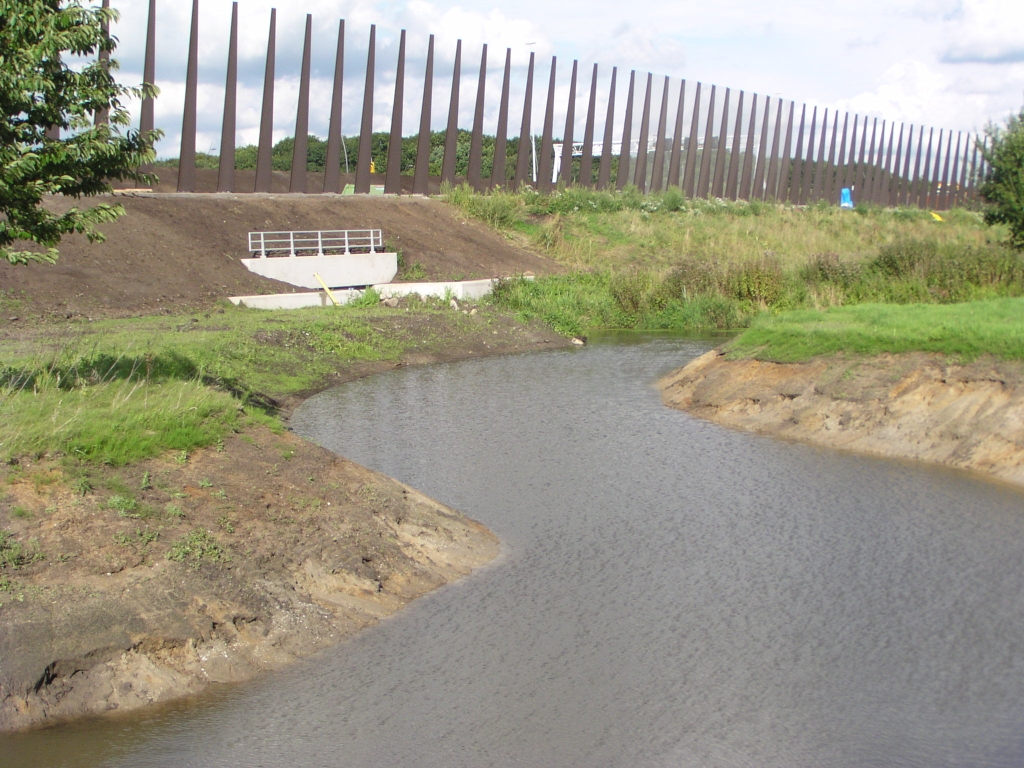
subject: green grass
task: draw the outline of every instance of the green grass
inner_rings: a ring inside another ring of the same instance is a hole
[[[799,268],[812,254],[833,253],[848,261],[860,261],[874,257],[881,245],[913,239],[965,246],[981,246],[1004,242],[1008,233],[1004,227],[988,227],[979,212],[957,209],[942,213],[943,221],[936,221],[929,212],[913,208],[893,209],[862,207],[852,211],[822,204],[799,208],[791,205],[759,202],[731,202],[715,199],[686,200],[678,190],[645,196],[632,188],[610,193],[572,187],[546,196],[527,189],[519,193],[497,192],[480,196],[464,186],[448,190],[443,196],[448,203],[502,231],[518,233],[547,256],[576,269],[616,270],[627,268],[669,271],[682,260],[699,260],[725,265],[774,256],[785,269]]]
[[[1024,298],[1006,298],[949,305],[920,304],[912,305],[890,305],[870,304],[832,308],[822,311],[806,310],[759,316],[751,327],[729,345],[730,355],[786,362],[805,361],[817,356],[841,353],[876,355],[884,353],[931,352],[966,361],[988,354],[1004,359],[1024,361]]]
[[[0,341],[0,458],[59,453],[78,460],[121,466],[170,450],[185,458],[192,450],[217,443],[227,434],[258,422],[281,428],[274,416],[274,399],[313,389],[345,363],[398,358],[405,346],[399,334],[377,327],[387,319],[383,311],[374,306],[267,312],[231,307],[204,317],[149,317],[95,322],[81,328],[81,333],[69,340],[64,327],[52,337],[42,335],[33,341]]]

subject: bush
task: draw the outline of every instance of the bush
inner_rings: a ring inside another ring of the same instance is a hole
[[[1015,249],[1024,249],[1024,107],[1020,113],[1009,117],[1004,128],[990,124],[986,129],[991,145],[983,152],[988,166],[988,171],[980,189],[981,196],[990,204],[985,213],[985,219],[989,224],[998,223],[1006,224],[1010,231],[1010,241]]]

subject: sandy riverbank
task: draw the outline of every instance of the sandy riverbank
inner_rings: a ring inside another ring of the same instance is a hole
[[[914,459],[987,473],[1006,481],[1024,485],[1024,363],[989,359],[959,365],[936,355],[920,353],[862,358],[835,357],[794,364],[783,364],[753,360],[727,360],[721,350],[713,350],[659,381],[663,403],[723,425],[752,432],[885,456]]]

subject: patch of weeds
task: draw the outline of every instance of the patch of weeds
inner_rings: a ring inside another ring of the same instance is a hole
[[[209,479],[203,478],[198,483],[198,487],[202,489],[210,488],[213,484]]]
[[[224,452],[225,448],[224,442],[222,438],[218,438],[214,446],[216,452],[220,453]]]
[[[119,517],[130,517],[137,510],[138,506],[137,500],[129,496],[124,496],[119,494],[110,497],[107,502],[108,507],[116,511]]]
[[[179,519],[184,518],[185,514],[183,510],[179,506],[172,504],[168,504],[165,510],[167,515],[172,518]]]
[[[151,477],[150,473],[147,469],[146,471],[144,471],[140,487],[143,490],[148,490],[152,488]]]
[[[186,464],[189,458],[189,454],[187,450],[180,450],[174,455],[174,459],[176,463],[182,465]]]
[[[223,530],[228,533],[235,533],[234,521],[227,517],[227,515],[222,515],[218,520],[218,524],[221,528]]]
[[[145,547],[159,539],[159,531],[152,531],[147,528],[146,530],[136,529],[136,536],[143,545]]]
[[[292,458],[295,454],[294,450],[289,448],[281,449],[281,455],[284,460],[288,460]]]
[[[210,532],[197,528],[177,540],[168,551],[166,557],[170,560],[189,564],[193,568],[198,568],[205,559],[213,562],[224,563],[230,560],[226,549]]]
[[[93,492],[94,488],[88,476],[83,476],[76,479],[74,487],[76,492],[83,497]]]
[[[218,489],[211,492],[211,496],[218,498],[223,500],[227,498],[226,491],[223,489]]]
[[[172,498],[188,498],[188,494],[184,492],[180,491],[175,491],[170,494]]]
[[[17,506],[12,510],[11,515],[16,518],[27,519],[32,517],[31,511],[26,508],[21,506]]]
[[[130,546],[132,542],[129,534],[123,531],[120,531],[113,534],[113,538],[114,542],[122,546]]]

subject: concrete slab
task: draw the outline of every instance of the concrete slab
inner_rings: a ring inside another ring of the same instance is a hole
[[[307,256],[287,256],[241,259],[242,263],[251,271],[257,274],[304,288],[320,288],[314,274],[318,274],[330,288],[362,286],[391,282],[398,270],[396,253],[377,253],[372,254],[317,255]]]
[[[479,299],[491,291],[496,281],[492,279],[481,280],[438,282],[404,283],[396,283],[376,284],[372,286],[380,294],[382,298],[399,297],[415,294],[422,296],[428,296],[443,297],[450,294],[454,299]]]
[[[234,304],[256,309],[274,310],[279,309],[294,309],[311,307],[332,306],[331,301],[323,291],[312,293],[295,293],[229,297],[229,301]],[[341,305],[361,296],[363,292],[359,290],[339,290],[333,292],[336,299]]]

